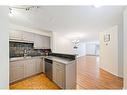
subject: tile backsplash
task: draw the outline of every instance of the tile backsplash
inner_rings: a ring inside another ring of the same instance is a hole
[[[20,42],[16,42],[10,41],[9,43],[10,57],[10,58],[15,57],[23,57],[25,53],[27,56],[38,56],[36,55],[40,56],[38,55],[44,55],[45,54],[45,50],[46,51],[52,52],[51,51],[50,49],[35,49],[33,48],[34,44],[35,43],[30,43]]]

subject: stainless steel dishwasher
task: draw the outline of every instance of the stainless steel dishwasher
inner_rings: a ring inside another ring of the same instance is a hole
[[[52,80],[52,65],[53,61],[49,59],[45,58],[44,60],[45,64],[45,73],[48,78]]]

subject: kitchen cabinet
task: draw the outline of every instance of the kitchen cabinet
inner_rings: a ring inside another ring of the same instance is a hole
[[[33,42],[34,40],[34,34],[32,33],[27,32],[23,31],[19,31],[14,30],[10,31],[9,35],[9,39],[12,40],[19,41],[17,40],[21,41],[25,41],[30,42],[28,41]]]
[[[22,32],[21,31],[11,30],[9,33],[9,39],[14,40],[22,40]]]
[[[41,59],[37,59],[36,62],[36,73],[40,73],[43,72],[43,60]]]
[[[65,73],[64,75],[65,69],[64,68],[64,64],[62,64],[58,62],[55,62],[54,60],[53,65],[53,80],[59,87],[64,88],[65,86],[64,87],[65,82],[64,77],[65,79]]]
[[[36,34],[34,37],[34,48],[37,49],[50,49],[50,37],[39,35]]]
[[[29,32],[26,32],[22,31],[22,39],[25,41],[29,41],[33,42],[34,40],[34,34]]]
[[[25,69],[25,77],[28,77],[33,75],[36,74],[36,66],[35,68],[36,64],[36,63],[34,59],[30,59],[32,60],[26,60],[25,63],[25,67],[24,65]]]
[[[53,80],[59,87],[64,88],[64,70],[60,70],[62,69],[55,67],[57,68],[54,68],[55,73],[54,71],[53,76]]]
[[[39,73],[43,72],[43,63],[41,58],[33,58],[35,59],[26,60],[25,65],[25,77],[31,76]]]
[[[43,36],[43,41],[44,47],[43,45],[44,49],[50,49],[50,38],[51,37]]]
[[[13,82],[24,78],[25,73],[24,72],[24,61],[19,61],[17,62],[11,62],[10,65],[10,82]]]
[[[21,60],[20,61],[18,60],[19,61],[14,61],[10,62],[10,83],[20,80],[24,78],[26,78],[30,76],[35,75],[39,73],[43,72],[43,60],[39,57],[37,58],[33,58]]]
[[[34,42],[34,48],[37,49],[50,49],[50,37],[46,36],[44,36],[37,34],[23,31],[11,30],[13,31],[10,31],[9,35],[9,39],[12,40],[17,41],[30,42]]]
[[[76,63],[74,60],[72,63],[66,64],[54,61],[53,62],[53,80],[60,88],[65,89],[76,89]]]
[[[40,35],[35,34],[34,39],[34,48],[37,49],[42,49],[43,47],[43,43],[42,36]]]

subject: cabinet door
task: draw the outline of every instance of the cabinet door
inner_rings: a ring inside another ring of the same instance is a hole
[[[25,65],[25,77],[28,77],[33,75],[36,74],[36,63],[34,59],[30,59],[32,60],[26,60]]]
[[[34,48],[37,49],[42,49],[43,47],[43,43],[42,36],[40,35],[36,35],[35,33],[34,40]]]
[[[23,30],[22,34],[23,36],[23,40],[28,41],[34,41],[34,34],[29,32],[24,32]]]
[[[44,48],[46,49],[50,49],[50,37],[44,36],[43,39]]]
[[[11,30],[9,33],[9,39],[20,40],[22,40],[22,32],[21,31]]]
[[[40,65],[39,72],[39,73],[43,72],[43,61],[44,60],[40,59],[40,63],[39,67]]]
[[[24,78],[24,63],[21,61],[16,61],[14,62],[10,62],[10,82],[13,82]]]
[[[53,65],[53,80],[59,87],[64,88],[65,88],[65,78],[64,71],[63,67],[59,67],[62,66],[61,63],[58,63],[54,62]],[[61,65],[56,65],[59,64]]]
[[[43,60],[39,58],[40,59],[36,59],[36,73],[40,73],[43,72]]]
[[[39,35],[35,35],[34,40],[34,48],[37,49],[50,49],[50,37]]]
[[[64,88],[64,71],[59,68],[56,68],[56,81],[55,79],[56,84],[62,88]]]

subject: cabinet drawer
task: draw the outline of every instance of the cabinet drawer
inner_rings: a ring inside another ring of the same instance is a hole
[[[64,64],[54,61],[53,62],[54,66],[63,70],[64,70],[65,66]]]

